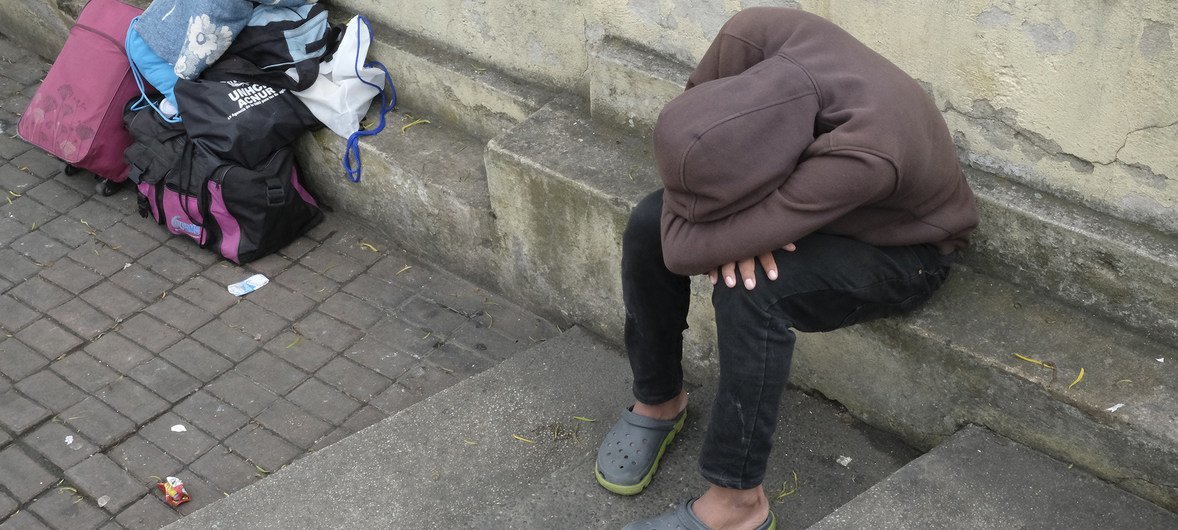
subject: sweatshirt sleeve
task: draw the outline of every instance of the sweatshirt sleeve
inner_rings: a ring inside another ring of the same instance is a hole
[[[895,189],[897,175],[894,166],[887,160],[866,152],[851,150],[837,150],[818,155],[803,161],[781,187],[756,204],[722,219],[709,222],[693,223],[676,214],[664,204],[661,222],[664,261],[670,271],[683,275],[703,274],[723,264],[756,256],[782,247],[829,224],[859,206],[882,200]]]

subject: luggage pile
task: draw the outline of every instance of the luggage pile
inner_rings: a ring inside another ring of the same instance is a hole
[[[364,62],[372,32],[361,16],[341,27],[330,24],[326,8],[312,0],[155,0],[145,12],[116,0],[91,0],[83,9],[67,43],[22,117],[18,131],[23,138],[64,160],[71,167],[88,169],[100,178],[98,190],[108,196],[130,180],[139,194],[139,214],[153,218],[171,233],[184,236],[234,262],[245,263],[278,250],[319,223],[324,216],[317,201],[301,180],[290,144],[310,130],[327,125],[349,143],[342,162],[349,178],[358,183],[360,167],[356,139],[383,130],[384,116],[395,104],[395,92],[384,65]],[[378,95],[380,99],[380,126],[370,131],[361,130],[359,122]]]

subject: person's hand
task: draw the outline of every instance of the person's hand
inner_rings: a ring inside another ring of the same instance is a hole
[[[777,279],[778,272],[775,260],[772,252],[767,252],[755,258],[751,258],[725,264],[716,270],[710,271],[708,275],[712,285],[716,285],[720,276],[724,278],[725,285],[730,288],[735,287],[737,282],[736,272],[738,271],[746,289],[750,290],[756,287],[755,270],[755,265],[758,261],[766,272],[767,278],[772,281]],[[781,248],[792,253],[797,248],[792,242]]]

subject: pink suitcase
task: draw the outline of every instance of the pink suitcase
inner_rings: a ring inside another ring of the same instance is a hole
[[[143,12],[139,9],[116,0],[92,0],[85,5],[62,50],[22,116],[18,126],[18,134],[27,141],[58,157],[71,166],[88,170],[112,183],[120,183],[126,180],[129,171],[122,154],[133,141],[122,124],[123,108],[139,91],[131,73],[123,43],[131,20]],[[118,188],[107,184],[107,188],[111,193]],[[98,188],[103,191],[103,181]]]

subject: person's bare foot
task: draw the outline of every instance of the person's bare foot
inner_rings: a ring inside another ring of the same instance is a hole
[[[642,416],[660,420],[668,420],[677,418],[686,408],[688,400],[688,395],[686,391],[681,391],[677,396],[666,402],[655,405],[648,405],[637,401],[631,410],[636,414]]]
[[[745,530],[758,528],[769,516],[769,503],[762,486],[744,490],[725,488],[713,485],[706,493],[694,502],[691,509],[695,516],[709,528],[716,530]]]

